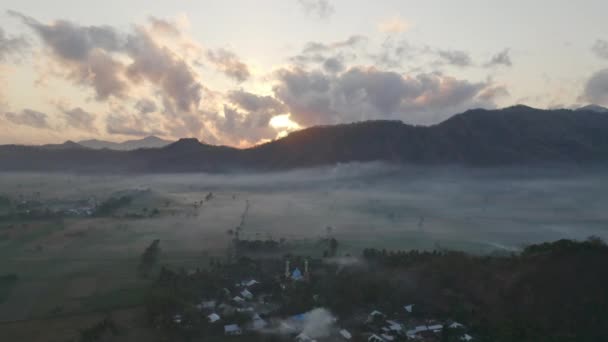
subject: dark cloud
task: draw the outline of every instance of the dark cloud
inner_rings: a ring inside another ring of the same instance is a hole
[[[593,74],[587,82],[585,86],[583,95],[581,100],[585,100],[595,104],[607,106],[608,104],[608,68],[597,71]]]
[[[44,24],[32,18],[17,12],[9,11],[10,14],[19,18],[28,26],[34,30],[40,37],[52,50],[56,55],[66,60],[79,61],[83,61],[87,59],[93,49],[98,47],[108,51],[115,51],[120,50],[122,45],[120,36],[114,29],[108,26],[80,26],[64,20],[58,20],[49,25]]]
[[[94,89],[98,100],[104,100],[111,96],[123,97],[127,91],[128,86],[121,74],[124,70],[123,63],[111,57],[111,53],[119,51],[123,48],[123,40],[113,28],[106,26],[80,26],[64,20],[56,21],[49,25],[41,23],[34,19],[16,12],[9,12],[14,16],[18,17],[28,26],[36,32],[45,45],[49,48],[60,64],[66,67],[67,71],[66,77],[79,84],[90,86]]]
[[[280,70],[277,74],[278,84],[274,87],[275,97],[287,105],[295,121],[306,126],[322,124],[331,124],[373,119],[399,119],[409,122],[426,124],[437,122],[455,113],[474,107],[495,107],[493,99],[501,94],[498,90],[491,91],[494,85],[485,82],[473,83],[438,74],[420,74],[413,76],[405,76],[396,72],[384,71],[368,67],[354,67],[338,75],[325,74],[318,70],[309,71],[299,68]]]
[[[239,60],[239,58],[232,52],[225,49],[219,48],[221,49],[212,50],[208,51],[207,56],[210,61],[221,71],[227,76],[239,82],[243,82],[247,80],[250,76],[249,68],[246,64]]]
[[[83,130],[90,131],[97,131],[97,128],[95,126],[95,115],[91,113],[86,111],[79,107],[77,107],[70,109],[61,109],[67,124],[72,127]]]
[[[329,18],[335,11],[333,6],[329,0],[298,0],[298,2],[301,7],[307,14],[315,16],[319,18],[324,19]]]
[[[126,46],[126,51],[133,61],[127,68],[126,74],[131,81],[137,83],[145,80],[155,85],[161,89],[165,98],[166,109],[173,113],[178,111],[189,112],[196,110],[201,99],[202,86],[197,80],[193,71],[185,61],[172,53],[169,49],[159,46],[145,30],[139,28],[134,35],[129,36]]]
[[[343,59],[338,56],[336,57],[331,57],[327,59],[323,62],[323,67],[326,72],[331,73],[337,73],[343,71],[345,68],[345,64],[344,66]]]
[[[153,100],[144,98],[137,101],[135,105],[135,109],[141,114],[143,115],[155,112],[157,110],[157,106],[155,102]]]
[[[228,93],[228,99],[240,108],[248,112],[263,112],[275,115],[284,114],[286,111],[286,107],[280,102],[273,97],[269,96],[261,96],[241,90],[233,91]]]
[[[608,41],[607,41],[599,39],[598,38],[592,47],[592,51],[600,58],[604,59],[608,59]]]
[[[0,62],[6,61],[8,57],[15,54],[20,53],[29,46],[27,40],[22,36],[8,36],[0,26]]]
[[[125,68],[123,64],[113,58],[107,53],[100,50],[95,50],[90,53],[85,62],[71,64],[68,78],[73,80],[82,85],[92,86],[95,91],[97,100],[104,100],[111,96],[120,97],[124,97],[128,91],[129,86],[122,76]]]
[[[510,56],[510,49],[507,48],[493,56],[490,60],[486,65],[488,67],[495,66],[499,66],[501,65],[510,67],[511,65],[512,67],[512,62]]]
[[[439,57],[446,63],[452,65],[460,67],[466,67],[472,65],[472,60],[469,54],[464,51],[458,50],[439,50],[438,53]]]
[[[14,124],[28,126],[36,128],[50,128],[48,121],[48,116],[44,113],[30,109],[25,109],[18,113],[10,112],[4,113],[3,117],[8,121]]]

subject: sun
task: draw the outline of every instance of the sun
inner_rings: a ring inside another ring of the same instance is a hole
[[[301,126],[296,122],[291,120],[290,118],[290,114],[280,114],[282,115],[277,115],[271,118],[270,122],[270,126],[276,129],[280,129],[295,130],[301,128]]]

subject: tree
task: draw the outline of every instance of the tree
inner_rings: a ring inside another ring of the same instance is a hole
[[[140,264],[138,268],[140,275],[146,278],[150,275],[149,274],[158,263],[159,262],[161,250],[159,246],[160,240],[156,239],[148,246],[142,255],[141,258]]]
[[[329,255],[333,257],[336,256],[338,247],[338,242],[335,238],[331,238],[329,241]]]

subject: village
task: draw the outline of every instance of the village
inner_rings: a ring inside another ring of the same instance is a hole
[[[336,289],[335,277],[348,272],[346,267],[322,260],[297,257],[287,257],[280,259],[255,260],[244,257],[233,264],[221,264],[219,260],[212,261],[209,270],[194,270],[174,272],[163,268],[152,296],[148,300],[148,315],[157,327],[181,337],[213,336],[241,340],[268,340],[305,342],[320,341],[362,341],[377,342],[408,341],[470,341],[474,339],[464,324],[448,318],[443,319],[430,317],[421,310],[415,302],[393,303],[388,306],[379,304],[391,302],[391,293],[380,294],[387,297],[376,305],[369,303],[348,302],[345,308],[342,301],[349,301],[349,294]]]

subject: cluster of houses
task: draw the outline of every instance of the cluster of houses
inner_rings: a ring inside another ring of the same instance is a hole
[[[404,305],[405,320],[401,321],[397,319],[388,319],[386,315],[379,311],[375,310],[370,313],[366,321],[366,326],[371,332],[366,340],[369,342],[386,342],[410,340],[421,341],[439,341],[444,329],[452,329],[456,333],[461,333],[458,339],[462,341],[470,341],[474,338],[466,333],[464,325],[453,321],[443,324],[437,321],[431,320],[418,320],[408,316],[414,311],[414,304]]]
[[[233,290],[224,289],[223,299],[203,300],[195,305],[197,309],[210,325],[216,325],[215,332],[230,336],[244,335],[248,333],[258,333],[279,334],[287,340],[291,339],[297,342],[348,341],[386,342],[401,341],[440,341],[444,329],[453,329],[453,333],[458,335],[458,340],[468,342],[474,338],[466,333],[465,325],[452,321],[444,322],[415,319],[413,313],[415,305],[405,305],[402,312],[390,318],[379,310],[374,310],[365,319],[365,314],[358,319],[347,318],[343,321],[329,315],[322,318],[327,321],[322,323],[329,327],[327,334],[319,336],[306,331],[305,327],[311,316],[310,312],[286,317],[272,317],[282,305],[273,303],[261,289],[261,283],[254,279],[247,279],[236,282]],[[303,273],[298,267],[291,269],[289,261],[286,261],[284,274],[281,285],[283,289],[294,283],[309,281],[310,277],[308,262],[304,261]],[[181,313],[173,316],[174,324],[180,325],[184,321]]]
[[[202,301],[196,305],[197,310],[204,314],[209,324],[223,324],[224,335],[241,335],[245,329],[253,331],[260,331],[268,326],[268,322],[261,317],[260,313],[265,314],[274,310],[277,306],[265,302],[263,295],[254,296],[253,292],[255,287],[260,283],[255,280],[252,279],[236,283],[237,293],[231,295],[229,289],[224,289],[227,295],[231,296],[230,300],[223,302],[215,300],[210,300]],[[226,321],[225,317],[232,317],[236,313],[240,313],[249,318],[249,322],[243,326],[233,322]],[[177,325],[182,323],[182,315],[177,313],[174,317],[174,321]]]

